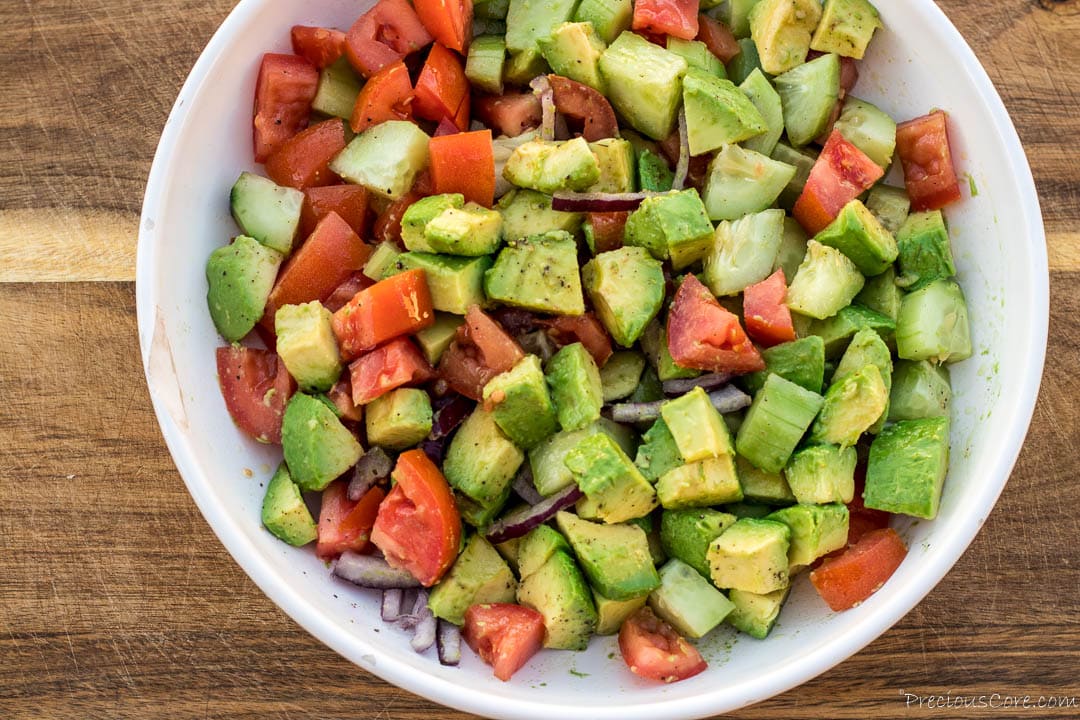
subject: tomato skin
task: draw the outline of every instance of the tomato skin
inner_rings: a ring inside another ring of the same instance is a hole
[[[494,156],[491,130],[470,131],[434,137],[429,141],[430,167],[435,194],[462,193],[465,199],[490,208],[493,204],[496,185]]]
[[[345,53],[353,67],[365,77],[370,77],[386,66],[401,60],[407,55],[420,49],[431,43],[433,38],[421,22],[411,4],[406,0],[381,0],[357,20],[347,33]]]
[[[376,218],[372,232],[374,239],[378,242],[392,242],[401,245],[401,220],[406,210],[413,204],[423,197],[414,191],[410,191],[400,198],[390,203]]]
[[[391,390],[407,385],[413,385],[425,382],[433,377],[434,371],[413,343],[405,338],[397,338],[359,357],[349,365],[353,401],[356,406],[363,406]]]
[[[461,108],[468,105],[470,86],[459,57],[439,43],[435,43],[432,48],[416,82],[413,112],[418,117],[438,122],[448,117],[453,119],[459,130],[468,130],[468,109],[461,115]]]
[[[465,641],[487,664],[492,665],[495,677],[506,682],[542,647],[545,631],[543,616],[534,609],[510,603],[473,604],[466,610],[463,634]]]
[[[472,34],[473,6],[472,0],[414,0],[414,7],[421,21],[437,42],[452,50],[465,54]]]
[[[688,274],[677,291],[667,321],[667,333],[669,350],[675,363],[684,367],[716,372],[739,374],[764,370],[765,363],[739,323],[738,317],[721,306],[706,286],[693,275]]]
[[[882,177],[884,171],[860,150],[844,138],[840,131],[834,130],[825,144],[810,173],[806,184],[792,211],[794,217],[810,235],[815,235],[836,218],[842,207],[868,189]]]
[[[458,328],[457,336],[440,360],[438,368],[439,375],[458,393],[477,401],[481,399],[483,387],[494,376],[511,369],[525,355],[518,343],[511,338],[499,324],[481,310],[476,304],[468,308],[465,323]]]
[[[329,398],[336,406],[342,419],[358,423],[363,420],[363,409],[355,404],[352,397],[351,378],[348,373],[343,373],[338,381],[327,394]]]
[[[334,313],[332,322],[343,360],[348,361],[386,341],[399,336],[413,333],[433,324],[435,317],[430,293],[423,270],[409,270],[381,281],[359,292],[343,307]]]
[[[849,609],[862,602],[883,585],[900,565],[907,553],[907,548],[892,527],[870,531],[837,557],[827,559],[810,574],[811,583],[833,611],[839,611]]]
[[[369,199],[368,191],[361,185],[344,184],[305,188],[304,192],[305,198],[302,206],[299,232],[301,237],[308,237],[319,223],[332,212],[337,213],[361,239],[366,234]]]
[[[785,304],[786,282],[782,268],[777,270],[765,280],[745,288],[743,298],[744,318],[747,334],[756,342],[767,347],[794,340],[796,336],[789,308]]]
[[[591,228],[597,254],[617,249],[623,246],[625,225],[630,213],[629,211],[617,211],[615,212],[594,212],[586,214],[586,222]]]
[[[549,74],[548,78],[553,91],[553,98],[556,109],[570,119],[583,123],[582,136],[589,142],[618,136],[618,123],[612,106],[603,94],[589,86],[559,75]]]
[[[376,73],[365,83],[357,97],[350,120],[350,126],[354,133],[359,133],[370,127],[389,120],[411,120],[414,95],[412,84],[406,65],[400,60],[384,67]]]
[[[296,384],[277,355],[265,350],[234,345],[216,348],[216,363],[219,382],[224,400],[230,415],[237,426],[257,440],[264,443],[281,444],[281,428],[284,409],[296,388]]]
[[[345,33],[339,30],[330,28],[304,26],[296,25],[291,30],[291,39],[294,52],[298,55],[305,58],[317,68],[322,69],[334,63],[344,54],[346,37]]]
[[[532,93],[505,93],[499,96],[477,96],[475,103],[476,115],[497,134],[515,137],[533,128],[539,127],[542,121],[542,112],[540,100]]]
[[[710,51],[725,64],[741,52],[741,48],[730,29],[724,24],[700,12],[698,16],[699,24],[699,29],[696,39],[704,43]]]
[[[912,211],[935,210],[962,198],[952,157],[948,134],[946,113],[939,110],[928,115],[898,124],[896,136],[896,151],[903,167],[906,187],[912,203]]]
[[[375,283],[360,271],[353,273],[342,282],[322,303],[331,313],[335,312],[346,305],[359,292]]]
[[[632,29],[636,31],[641,30],[654,34],[664,34],[687,40],[695,40],[699,31],[699,0],[637,0],[634,4]]]
[[[268,176],[277,184],[302,190],[312,187],[329,185],[339,182],[340,178],[329,169],[329,163],[346,145],[344,122],[339,118],[332,118],[305,129],[281,144],[266,161],[265,168]]]
[[[308,61],[298,56],[268,53],[263,56],[257,79],[254,105],[253,136],[255,161],[262,163],[285,141],[306,127],[316,93],[319,76],[318,70]]]
[[[371,535],[371,540],[384,554],[389,564],[409,571],[424,587],[431,587],[444,575],[456,558],[462,533],[461,520],[448,483],[439,469],[421,450],[415,449],[401,453],[392,474],[396,484],[381,505]]]
[[[556,342],[561,345],[565,345],[580,342],[594,359],[598,366],[602,368],[613,353],[611,338],[594,314],[586,313],[580,316],[560,316],[542,322],[549,328],[549,332],[555,335]]]
[[[619,631],[619,647],[624,660],[631,671],[644,678],[670,683],[686,679],[702,672],[707,668],[707,664],[695,647],[682,637],[667,623],[657,617],[646,605],[625,620]]]
[[[362,553],[369,549],[370,533],[375,521],[379,506],[386,494],[380,487],[372,487],[358,502],[348,500],[348,481],[342,479],[333,482],[322,492],[322,501],[317,529],[316,555],[323,560],[331,560],[346,551]]]

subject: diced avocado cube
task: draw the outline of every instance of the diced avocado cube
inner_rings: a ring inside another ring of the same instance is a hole
[[[282,445],[284,457],[294,480],[301,489],[307,491],[320,491],[356,463],[363,454],[363,449],[352,433],[340,421],[330,407],[318,398],[298,392],[290,399],[284,414],[282,428]]]
[[[671,257],[676,270],[688,266],[701,259],[711,245],[713,228],[703,202],[695,189],[689,189],[680,192],[646,198],[641,204],[627,219],[625,231],[626,245],[646,248],[658,261]]]
[[[593,596],[598,616],[598,621],[596,631],[596,635],[613,635],[618,633],[623,623],[627,618],[645,605],[649,594],[644,594],[638,597],[627,600],[613,600],[605,597],[593,587]]]
[[[662,322],[654,321],[647,326],[640,339],[642,348],[648,360],[656,370],[659,381],[664,382],[673,379],[698,377],[702,371],[682,367],[675,364],[671,356],[667,341],[666,330]]]
[[[607,403],[625,398],[634,392],[640,382],[641,376],[646,364],[645,357],[639,352],[632,350],[622,350],[612,353],[607,362],[600,370],[603,402]]]
[[[767,130],[767,125],[754,104],[731,81],[692,67],[683,78],[683,100],[686,113],[688,144],[691,155],[701,155],[727,144],[739,142],[761,134]]]
[[[417,444],[430,434],[432,424],[432,409],[429,396],[424,390],[413,388],[398,388],[377,398],[365,407],[365,422],[368,442],[373,445],[395,450],[402,450]]]
[[[896,123],[890,116],[871,103],[852,97],[847,97],[844,102],[843,109],[834,126],[850,142],[858,148],[880,167],[887,169],[891,163],[895,149]]]
[[[783,469],[788,459],[825,402],[821,396],[775,374],[769,374],[760,390],[755,397],[736,436],[736,447],[739,454],[758,468],[771,472],[777,472]]]
[[[504,178],[519,187],[528,188],[547,193],[563,190],[583,191],[596,183],[600,176],[599,162],[586,141],[579,137],[569,141],[551,141],[535,140],[527,142],[515,148],[505,166],[503,173]]]
[[[778,206],[790,211],[793,207],[804,188],[817,157],[816,153],[809,148],[793,148],[783,142],[778,142],[771,153],[771,157],[796,168],[796,173],[777,199]],[[789,273],[785,269],[785,276],[794,277],[794,269]],[[799,225],[793,218],[789,218],[795,225]],[[794,266],[802,259],[801,254]]]
[[[518,553],[523,540],[523,537],[516,537],[493,545],[493,546],[499,554],[506,562],[516,577],[518,573]]]
[[[496,206],[503,217],[503,236],[508,241],[519,240],[529,236],[543,234],[552,231],[564,231],[572,235],[581,227],[583,215],[579,213],[556,211],[552,209],[552,196],[531,190],[523,189],[514,189],[502,197]]]
[[[408,206],[402,216],[401,223],[401,236],[406,248],[411,251],[432,253],[436,252],[426,237],[424,231],[429,222],[446,210],[452,208],[459,209],[463,208],[465,203],[464,196],[458,193],[427,196]]]
[[[376,282],[390,275],[395,274],[393,266],[401,252],[400,248],[393,242],[385,241],[378,244],[365,264],[362,271],[367,278]]]
[[[723,506],[723,510],[738,519],[746,518],[757,519],[762,519],[766,517],[774,511],[775,507],[767,504],[756,502],[745,502],[731,503]]]
[[[836,383],[853,374],[866,365],[875,365],[879,370],[887,393],[891,393],[893,368],[890,350],[878,333],[868,328],[856,333],[833,373],[831,382]],[[881,430],[888,415],[888,398],[882,413],[867,431],[876,435]]]
[[[627,524],[636,526],[642,529],[646,535],[653,564],[657,566],[662,564],[667,560],[667,556],[663,549],[660,537],[659,524],[659,520],[654,521],[654,515],[650,514],[627,521]]]
[[[459,327],[463,324],[463,318],[458,315],[443,313],[437,313],[435,322],[430,326],[416,333],[415,338],[429,364],[436,366],[443,354],[455,338]]]
[[[588,22],[565,22],[556,26],[549,37],[539,39],[539,46],[541,53],[556,74],[564,76],[598,90],[602,94],[606,93],[606,86],[600,74],[598,63],[600,57],[607,45],[601,40],[592,24]]]
[[[865,280],[855,264],[841,251],[812,240],[808,244],[807,254],[788,288],[787,305],[791,310],[814,318],[823,319],[831,317],[844,307],[850,304],[852,300],[863,287]]]
[[[960,286],[952,280],[939,279],[903,297],[896,323],[895,335],[898,357],[908,360],[931,360],[938,363],[952,363],[971,357],[972,347],[966,302]]]
[[[261,522],[274,536],[291,545],[300,547],[317,539],[317,526],[301,495],[298,486],[293,482],[285,463],[281,463],[269,482],[261,509]]]
[[[940,210],[910,214],[897,233],[897,240],[899,255],[900,276],[897,280],[898,285],[910,291],[916,290],[937,279],[948,279],[956,274],[949,238],[943,215]]]
[[[687,62],[690,69],[697,69],[723,79],[727,79],[726,69],[717,56],[710,51],[705,43],[697,40],[687,40],[668,35],[666,43],[666,50],[684,58]]]
[[[948,416],[951,397],[951,388],[948,367],[936,365],[928,361],[916,361],[898,360],[895,366],[888,413],[889,421],[914,420],[929,417]]]
[[[644,434],[638,447],[635,460],[635,464],[641,472],[649,481],[654,483],[666,473],[684,464],[684,460],[679,453],[678,446],[664,419],[660,416]]]
[[[623,32],[630,29],[632,20],[633,9],[631,0],[581,0],[574,14],[574,20],[578,22],[588,22],[592,24],[603,42],[610,44]]]
[[[304,194],[297,189],[279,186],[269,179],[244,171],[232,187],[230,195],[231,213],[244,234],[258,241],[263,245],[284,255],[289,255],[299,223]]]
[[[763,385],[768,374],[776,374],[812,392],[820,393],[823,387],[825,356],[825,346],[821,337],[813,335],[771,347],[762,351],[762,357],[766,364],[765,370],[744,377],[744,381],[746,389],[753,394],[758,392]]]
[[[701,3],[701,7],[715,6],[716,10],[709,14],[728,26],[734,36],[739,39],[748,38],[750,34],[749,15],[752,10],[759,0],[722,0],[718,3],[714,0],[709,0]]]
[[[586,496],[577,503],[578,515],[588,519],[599,519],[607,523],[617,523],[644,516],[658,505],[653,487],[636,467],[621,447],[606,434],[598,433],[582,439],[577,446],[566,455],[564,462],[574,475],[576,482]]]
[[[539,40],[548,38],[559,24],[571,20],[578,0],[510,0],[506,16],[506,47],[512,53],[519,53],[525,51],[539,51]]]
[[[346,57],[342,56],[330,65],[321,70],[316,94],[312,102],[312,110],[331,117],[340,117],[347,121],[351,118],[363,82]]]
[[[656,492],[661,505],[667,509],[678,509],[690,507],[702,507],[743,500],[743,494],[732,455],[725,455],[717,458],[710,458],[680,466],[669,471],[660,477],[656,484]]]
[[[781,98],[764,74],[758,67],[739,85],[740,91],[748,98],[758,111],[766,127],[763,133],[747,139],[742,143],[745,148],[767,156],[771,155],[785,129],[783,117]]]
[[[649,594],[648,602],[658,616],[669,623],[682,635],[693,638],[702,637],[720,624],[735,607],[728,598],[693,568],[676,557],[663,564],[659,572],[660,586]]]
[[[736,220],[748,214],[760,212],[772,206],[794,176],[797,168],[757,152],[734,145],[724,145],[710,163],[704,191],[704,200],[710,218],[714,220]],[[776,256],[768,255],[769,262]]]
[[[601,418],[595,423],[579,430],[559,432],[543,441],[529,451],[529,460],[533,475],[534,486],[541,495],[548,496],[564,488],[574,482],[574,476],[564,461],[567,454],[577,446],[580,441],[592,434],[605,433],[628,454],[634,452],[634,436],[630,430],[605,418]]]
[[[860,200],[856,199],[844,206],[837,218],[814,237],[816,241],[839,250],[855,263],[861,273],[868,277],[880,274],[891,267],[898,254],[897,242]]]
[[[479,534],[473,534],[466,542],[464,548],[446,575],[430,592],[428,606],[434,615],[457,625],[463,624],[465,612],[471,605],[481,603],[511,603],[515,601],[517,590],[517,583],[509,566],[492,545]]]
[[[504,70],[504,82],[513,85],[526,85],[537,76],[547,74],[550,70],[546,61],[540,53],[538,48],[532,48],[527,50],[512,52]]]
[[[742,488],[744,497],[747,501],[777,505],[784,505],[796,502],[796,498],[782,472],[768,472],[758,468],[744,458],[737,455],[735,459],[739,482]]]
[[[752,39],[748,37],[738,40],[739,53],[728,62],[726,66],[727,75],[731,81],[737,84],[743,83],[756,68],[764,72],[756,45]]]
[[[870,449],[864,498],[865,507],[929,519],[936,517],[949,457],[949,417],[940,416],[898,422],[886,428],[874,441]]]
[[[791,531],[784,523],[764,519],[740,518],[710,543],[707,555],[713,583],[720,588],[733,588],[763,594],[786,588],[789,584],[788,567],[788,553]]]
[[[206,269],[208,308],[216,329],[228,342],[237,342],[250,332],[262,316],[270,293],[273,287],[282,258],[281,254],[249,237],[241,235],[235,238],[230,245],[215,249],[208,258]]]
[[[830,503],[835,502],[846,503],[851,502],[854,492],[854,473],[857,461],[857,454],[853,447],[842,448],[835,445],[812,445],[796,452],[791,458],[785,471],[785,475],[794,495],[800,503]]]
[[[772,273],[772,266],[783,234],[784,212],[778,209],[771,209],[749,215],[733,221],[723,221],[718,224],[714,236],[713,244],[704,259],[704,281],[716,296],[733,295],[766,278]]]
[[[508,490],[525,456],[521,449],[508,439],[499,428],[492,413],[478,406],[458,429],[451,441],[443,465],[443,471],[449,484],[458,492],[483,505],[490,506]]]
[[[597,159],[600,170],[600,177],[588,191],[615,193],[632,192],[635,188],[636,166],[635,155],[632,144],[627,140],[619,138],[606,138],[588,144]]]
[[[665,283],[661,263],[651,257],[645,248],[626,246],[612,251],[601,253],[588,262],[582,269],[582,279],[591,301],[601,322],[619,345],[629,348],[639,339],[659,311],[664,299]]]
[[[492,254],[498,249],[502,239],[502,217],[499,212],[485,208],[474,203],[468,203],[462,209],[448,208],[428,222],[424,231],[426,241],[437,253],[447,253],[452,255],[476,257]]]
[[[574,430],[583,428],[599,420],[603,401],[600,371],[588,350],[580,342],[564,346],[548,362],[546,368],[546,378],[560,426],[563,430]]]
[[[665,509],[661,515],[660,532],[662,547],[668,556],[679,559],[693,568],[704,577],[711,578],[711,569],[707,558],[708,546],[737,519],[732,515],[708,508],[694,508],[678,510]]]
[[[491,407],[495,422],[515,444],[527,450],[558,431],[557,417],[538,356],[528,354],[510,370],[492,378],[483,388],[483,398],[485,405]]]
[[[540,569],[555,552],[561,551],[567,553],[571,553],[571,547],[563,535],[552,527],[548,525],[540,525],[527,533],[522,539],[518,554],[519,577],[523,579]]]
[[[826,130],[840,92],[840,63],[837,54],[827,54],[791,69],[775,78],[775,85],[782,102],[785,126],[789,142],[795,147],[807,145]],[[812,3],[816,0],[806,0]]]
[[[685,59],[653,44],[636,33],[624,31],[609,46],[600,57],[599,63],[601,74],[608,86],[608,98],[617,112],[635,129],[656,140],[662,140],[671,134],[682,95],[682,79],[689,67]]]
[[[823,12],[809,47],[815,51],[838,54],[857,59],[862,58],[875,30],[884,27],[876,9],[868,0],[825,0]]]
[[[870,210],[887,229],[895,235],[904,224],[910,212],[911,202],[905,189],[880,183],[870,189],[865,203]]]
[[[663,157],[646,148],[639,151],[637,161],[638,182],[640,190],[654,192],[666,192],[671,190],[674,182],[674,174],[667,162]]]
[[[556,649],[584,650],[597,626],[597,615],[590,588],[574,561],[566,552],[556,551],[538,570],[523,578],[518,588],[517,599],[519,604],[537,610],[543,616],[545,629],[544,647]]]
[[[495,95],[501,95],[503,91],[503,72],[506,60],[506,45],[504,37],[496,35],[484,35],[473,38],[469,46],[465,68],[465,75],[473,86],[485,92]]]
[[[839,310],[835,315],[824,320],[813,320],[805,332],[823,339],[826,358],[833,359],[841,355],[846,349],[849,343],[856,333],[864,329],[872,329],[884,339],[891,338],[896,326],[895,322],[886,316],[862,306],[853,304]]]
[[[811,33],[817,26],[822,14],[821,5],[815,0],[760,0],[749,13],[750,33],[759,54],[764,71],[773,75],[787,71],[804,63],[811,44]]]
[[[853,306],[861,306],[885,316],[894,322],[898,315],[903,293],[896,284],[896,277],[894,267],[889,267],[884,272],[871,278],[868,278],[863,288],[853,301]]]
[[[471,305],[482,305],[486,302],[483,287],[484,274],[492,267],[491,257],[461,257],[419,252],[407,252],[398,256],[394,266],[397,271],[416,269],[424,270],[434,310],[463,316]]]
[[[520,240],[510,241],[500,252],[493,267],[485,273],[485,293],[490,300],[541,312],[565,315],[580,315],[584,313],[584,301],[577,257],[577,247],[573,238],[563,231],[554,231]]]
[[[694,462],[701,460],[720,457],[732,454],[732,442],[727,428],[720,414],[712,404],[706,392],[700,387],[696,387],[683,395],[665,402],[661,408],[661,414],[685,462]]]
[[[501,514],[511,493],[511,488],[508,484],[502,493],[486,504],[479,503],[464,494],[455,494],[454,500],[462,520],[473,527],[479,529],[485,529],[492,523],[497,516]]]
[[[770,632],[789,593],[789,587],[766,594],[758,594],[736,589],[729,590],[729,599],[735,607],[727,618],[727,622],[737,629],[757,639],[764,639]]]
[[[332,325],[332,314],[318,301],[297,305],[286,305],[279,308],[275,316],[276,350],[289,372],[304,391],[328,391],[336,382],[342,370],[342,365]]]
[[[648,593],[661,584],[650,553],[646,533],[638,526],[627,524],[601,524],[590,522],[568,512],[559,512],[556,517],[557,526],[569,542],[590,584],[606,597],[615,600],[628,600]]]
[[[862,434],[874,424],[885,410],[889,394],[881,373],[876,365],[869,364],[831,384],[824,397],[824,403],[811,431],[810,438],[812,442],[836,444],[845,447],[854,445]]]
[[[376,125],[364,131],[350,142],[330,163],[330,169],[344,179],[364,186],[377,195],[393,200],[398,199],[410,190],[417,174],[426,168],[429,162],[429,136],[412,122],[392,120]]]

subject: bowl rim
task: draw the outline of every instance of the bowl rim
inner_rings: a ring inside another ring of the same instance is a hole
[[[155,218],[161,217],[166,200],[168,169],[186,119],[185,105],[189,104],[238,29],[270,0],[240,0],[208,42],[186,79],[165,124],[149,174],[140,218],[136,265],[136,310],[144,372],[158,424],[175,464],[204,518],[231,556],[267,597],[312,635],[351,662],[397,686],[444,705],[486,716],[546,720],[560,713],[572,718],[585,709],[591,718],[643,719],[656,717],[689,718],[730,711],[770,698],[808,681],[849,658],[899,621],[941,581],[974,539],[1003,490],[1026,437],[1038,395],[1046,353],[1049,304],[1049,269],[1042,216],[1032,173],[1015,128],[989,76],[955,26],[932,0],[908,0],[907,12],[920,12],[955,54],[1007,151],[1006,163],[1024,194],[1016,200],[1027,234],[1031,262],[1025,268],[1032,295],[1023,338],[1015,339],[1034,351],[1012,406],[1001,407],[1011,426],[1008,439],[998,450],[997,468],[1006,480],[978,495],[978,503],[949,529],[955,541],[925,559],[922,571],[926,584],[901,586],[892,591],[873,616],[852,631],[742,686],[682,698],[626,705],[584,707],[491,696],[432,675],[421,674],[359,637],[343,637],[333,624],[283,581],[238,527],[225,508],[212,500],[207,479],[192,459],[195,451],[168,411],[168,402],[156,389],[150,361],[158,305],[153,281],[157,263]]]

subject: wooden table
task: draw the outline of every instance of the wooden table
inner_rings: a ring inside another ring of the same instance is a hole
[[[7,0],[0,4],[0,78],[0,403],[0,718],[461,718],[357,669],[312,638],[269,602],[227,555],[195,508],[164,446],[152,413],[138,357],[133,279],[137,223],[143,188],[157,139],[179,86],[207,39],[232,6],[231,0]],[[1042,391],[1026,446],[1000,502],[969,551],[922,604],[870,647],[825,676],[734,716],[739,718],[915,716],[1063,717],[1066,711],[946,710],[906,707],[903,695],[1080,695],[1080,541],[1080,405],[1080,65],[1080,2],[1076,0],[947,0],[941,3],[988,69],[1021,133],[1041,193],[1051,265],[1050,343]]]

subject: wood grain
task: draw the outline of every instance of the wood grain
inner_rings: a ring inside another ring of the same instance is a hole
[[[158,135],[183,78],[232,3],[227,0],[12,0],[0,4],[0,64],[0,399],[0,718],[195,719],[465,718],[369,676],[320,644],[271,604],[226,554],[191,502],[159,435],[139,365],[132,279],[139,204]],[[994,717],[1076,717],[1074,711],[942,710],[907,706],[903,694],[1080,695],[1080,552],[1080,460],[1080,411],[1080,153],[1080,2],[945,0],[941,6],[973,46],[1001,93],[1025,144],[1042,200],[1052,269],[1050,343],[1043,387],[1028,440],[1002,498],[968,552],[929,597],[882,638],[828,674],[770,701],[733,714],[737,718]]]

